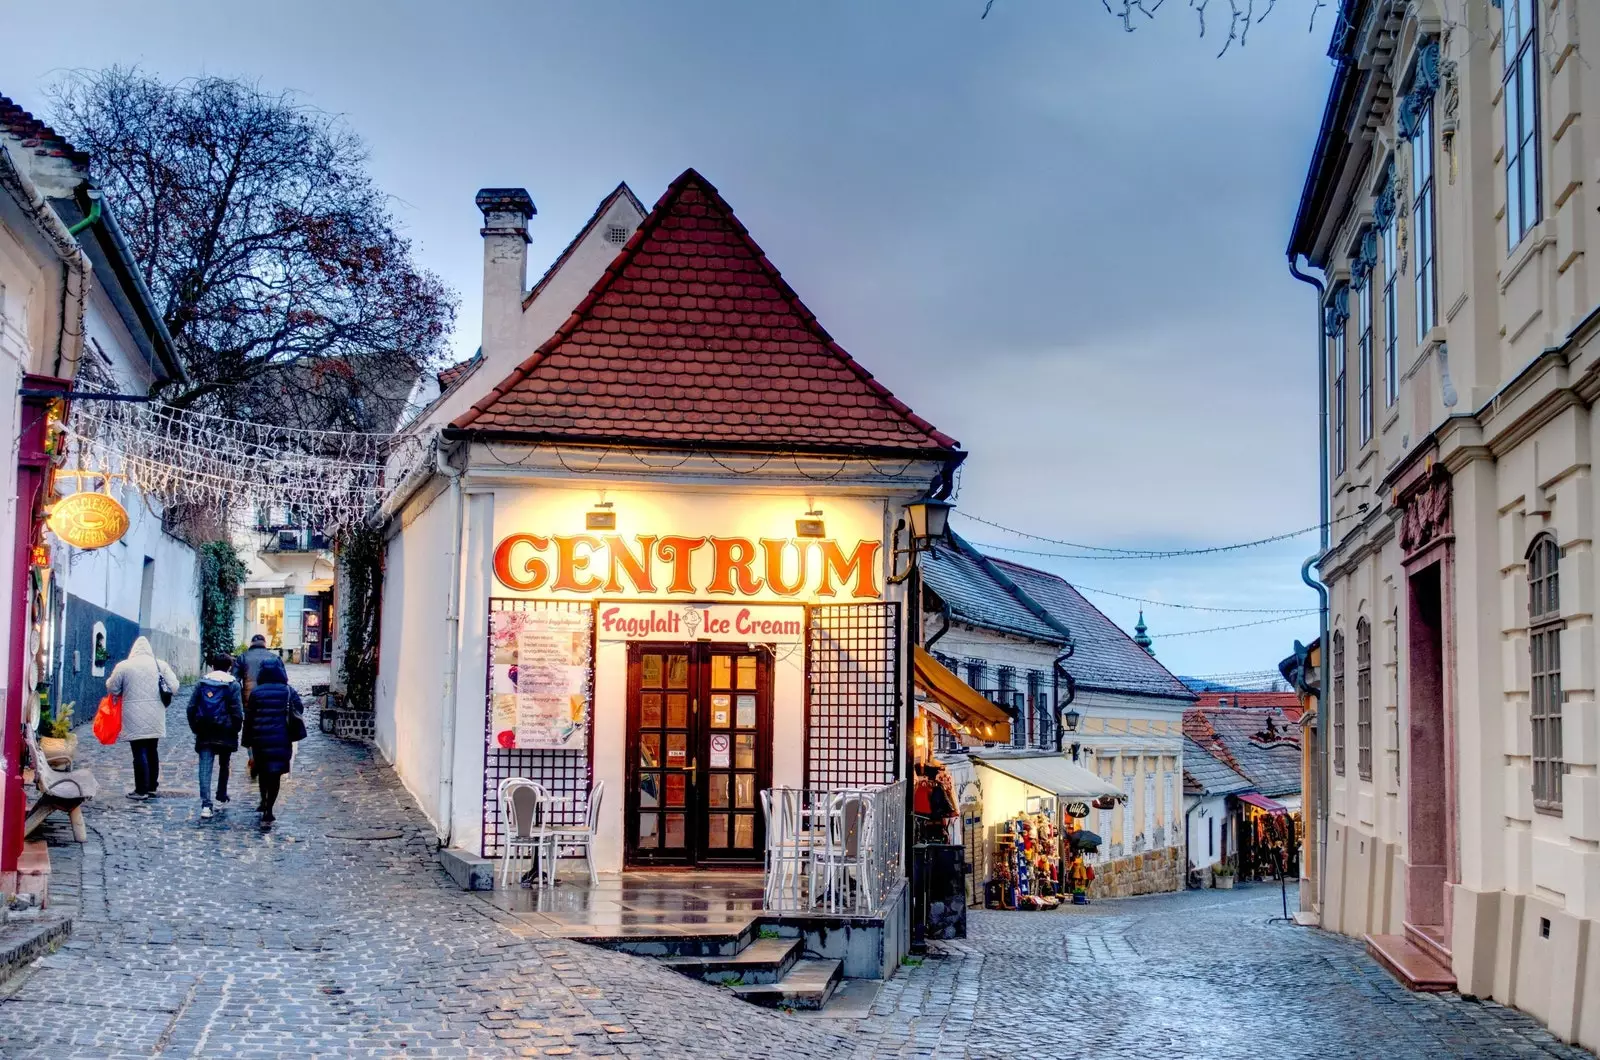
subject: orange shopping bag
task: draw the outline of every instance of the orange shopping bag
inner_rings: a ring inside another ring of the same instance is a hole
[[[122,725],[122,715],[123,701],[121,695],[107,695],[101,700],[92,724],[93,733],[102,744],[109,745],[115,743],[119,737]]]

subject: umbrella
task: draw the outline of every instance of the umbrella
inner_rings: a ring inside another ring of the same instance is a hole
[[[1098,834],[1085,830],[1081,830],[1070,834],[1069,839],[1070,844],[1073,848],[1078,850],[1093,851],[1101,845],[1102,840]]]

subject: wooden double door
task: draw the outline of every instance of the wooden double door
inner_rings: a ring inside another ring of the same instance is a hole
[[[627,731],[626,856],[630,864],[701,865],[760,865],[763,859],[764,823],[759,794],[771,784],[772,671],[770,651],[741,645],[638,643],[629,647]]]

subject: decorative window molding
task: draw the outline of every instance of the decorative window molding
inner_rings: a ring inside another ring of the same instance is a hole
[[[1360,779],[1370,781],[1373,775],[1372,725],[1371,645],[1370,623],[1364,616],[1356,623],[1357,676],[1357,728],[1358,774]]]
[[[1424,116],[1429,109],[1441,83],[1440,60],[1440,46],[1437,38],[1432,38],[1419,47],[1412,78],[1412,86],[1401,101],[1398,110],[1398,130],[1400,137],[1408,142],[1416,138],[1421,130]]]
[[[1324,329],[1327,336],[1334,337],[1342,333],[1349,318],[1349,291],[1347,286],[1339,285],[1333,290],[1324,309],[1325,322]]]
[[[1369,226],[1363,229],[1352,252],[1351,268],[1352,276],[1350,286],[1358,291],[1363,290],[1367,285],[1370,277],[1377,263],[1377,233],[1373,227]]]
[[[1563,700],[1561,654],[1561,633],[1564,627],[1559,601],[1559,567],[1562,552],[1553,534],[1539,533],[1528,550],[1528,608],[1531,691],[1530,700],[1534,796],[1535,807],[1544,813],[1561,814],[1563,810],[1563,782],[1566,771],[1562,744]]]
[[[1345,774],[1345,749],[1347,705],[1345,699],[1345,684],[1344,665],[1345,659],[1344,636],[1342,631],[1335,631],[1332,636],[1332,651],[1331,656],[1333,695],[1332,700],[1332,743],[1333,767],[1336,774],[1341,776]]]

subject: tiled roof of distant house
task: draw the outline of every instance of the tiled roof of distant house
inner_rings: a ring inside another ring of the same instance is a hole
[[[580,442],[716,446],[764,451],[884,452],[958,456],[958,443],[912,412],[834,342],[762,252],[713,186],[691,169],[674,181],[594,287],[562,326],[507,378],[452,424],[457,429]]]
[[[1301,728],[1284,711],[1274,708],[1242,709],[1213,707],[1186,709],[1183,724],[1184,735],[1251,782],[1257,791],[1266,796],[1291,795],[1301,793]]]
[[[1081,689],[1170,697],[1190,701],[1194,697],[1170,672],[1059,576],[985,555],[952,531],[947,542],[940,543],[919,562],[924,581],[951,609],[953,616],[972,625],[1052,644],[1064,644],[1070,639],[1075,651],[1065,665]]]
[[[66,158],[76,166],[87,166],[89,159],[89,153],[76,148],[50,126],[17,104],[8,97],[0,94],[0,127],[22,141],[22,146],[42,155]]]
[[[1221,707],[1299,709],[1300,703],[1298,695],[1291,691],[1218,692],[1206,691],[1197,693],[1196,707]]]
[[[1255,785],[1196,741],[1186,736],[1183,741],[1183,760],[1184,790],[1186,794],[1223,795],[1252,790]]]
[[[481,348],[472,355],[441,370],[436,377],[441,392],[449,389],[476,369],[484,361]]]

